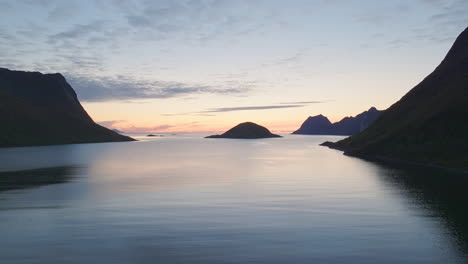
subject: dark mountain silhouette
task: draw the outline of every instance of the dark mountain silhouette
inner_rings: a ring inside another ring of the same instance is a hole
[[[232,128],[226,132],[221,135],[212,135],[205,138],[227,138],[248,139],[271,138],[278,137],[282,137],[272,133],[266,128],[257,124],[250,122],[246,122],[238,125]]]
[[[328,118],[320,114],[321,115],[313,116],[309,116],[303,123],[299,129],[293,132],[293,134],[300,134],[321,135],[326,135],[330,133],[332,127],[332,123],[330,122]]]
[[[61,74],[44,74],[37,72],[30,72],[16,71],[0,68],[0,123],[2,127],[0,131],[0,147],[43,145],[77,143],[105,142],[118,141],[131,141],[134,139],[119,134],[96,124],[86,112],[78,101],[76,93]]]
[[[381,115],[369,128],[358,134],[335,143],[327,142],[323,145],[342,150],[347,154],[375,159],[421,163],[461,169],[468,171],[468,28],[463,31],[439,66],[427,77]]]
[[[328,118],[322,115],[319,115],[307,118],[298,130],[294,131],[292,134],[319,135],[353,135],[362,131],[368,127],[382,112],[373,107],[368,110],[354,117],[345,117],[340,121],[332,124],[328,119]]]

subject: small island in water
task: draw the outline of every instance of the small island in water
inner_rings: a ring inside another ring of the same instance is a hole
[[[238,125],[230,129],[224,133],[220,135],[213,135],[205,137],[207,138],[222,138],[243,139],[249,139],[272,138],[277,138],[282,136],[275,134],[271,133],[268,129],[252,122],[245,122]]]

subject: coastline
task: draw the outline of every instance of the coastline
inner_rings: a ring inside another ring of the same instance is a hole
[[[449,167],[435,164],[408,160],[398,159],[400,158],[394,158],[386,156],[375,155],[363,154],[356,154],[348,151],[344,148],[335,147],[335,143],[327,141],[318,145],[341,151],[343,152],[343,155],[354,157],[370,161],[374,161],[381,162],[388,164],[395,164],[415,166],[422,167],[431,168],[445,171],[453,173],[468,175],[468,169],[459,168],[453,167]]]

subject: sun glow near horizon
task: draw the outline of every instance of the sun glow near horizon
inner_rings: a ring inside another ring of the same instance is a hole
[[[290,89],[305,94],[300,97],[290,93],[282,95],[260,92],[246,96],[233,97],[221,94],[157,99],[144,99],[117,101],[91,102],[82,102],[85,108],[95,121],[107,127],[133,133],[178,132],[195,132],[199,133],[222,132],[242,122],[251,121],[269,128],[272,132],[283,133],[289,133],[297,130],[307,117],[323,114],[332,122],[336,122],[348,116],[355,116],[373,107],[383,111],[399,99],[422,79],[425,73],[421,72],[421,76],[414,77],[403,73],[400,78],[384,83],[374,76],[370,76],[367,80],[359,78],[359,82],[351,83],[348,79],[358,79],[359,73],[354,74],[348,73],[349,77],[342,80],[328,79],[322,77],[310,78],[310,88],[306,89],[307,83],[302,84],[302,89]],[[392,91],[400,91],[383,95],[381,90]],[[326,87],[321,90],[313,87]],[[352,93],[353,89],[361,92]],[[334,86],[343,87],[337,90]],[[379,87],[382,89],[373,89],[373,87]],[[323,82],[316,83],[318,79]]]

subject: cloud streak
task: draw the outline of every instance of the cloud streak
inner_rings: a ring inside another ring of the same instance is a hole
[[[304,107],[309,105],[312,104],[318,104],[327,102],[325,101],[299,101],[297,102],[283,102],[276,105],[254,106],[231,107],[212,108],[199,112],[200,113],[220,113],[225,112],[244,111],[248,111],[269,110],[274,109],[295,108]]]
[[[294,105],[276,105],[260,106],[256,106],[236,107],[216,108],[209,109],[201,112],[199,113],[216,113],[227,112],[242,111],[263,110],[277,109],[288,108],[292,108],[303,107],[307,105],[292,104]]]
[[[49,36],[49,41],[50,43],[54,43],[59,40],[68,40],[72,41],[76,39],[82,39],[91,35],[95,33],[102,33],[104,30],[104,21],[100,20],[96,20],[96,21],[86,24],[79,24],[75,25],[71,28],[68,30],[57,33]]]
[[[318,104],[328,102],[326,101],[304,101],[300,102],[295,102],[281,103],[274,105],[252,106],[228,107],[212,108],[197,112],[180,113],[172,114],[163,114],[163,116],[176,116],[187,115],[208,116],[214,116],[215,113],[233,112],[240,111],[254,111],[271,110],[275,109],[296,108],[305,107],[311,104]]]
[[[289,102],[284,102],[279,104],[291,105],[296,104],[300,105],[307,104],[316,104],[325,103],[329,101],[330,100],[325,101],[305,101]]]
[[[123,76],[111,77],[82,76],[76,75],[65,75],[67,79],[77,92],[81,100],[89,102],[98,102],[116,100],[147,99],[162,99],[195,95],[208,94],[239,96],[247,94],[252,88],[251,84],[245,84],[239,83],[235,84],[231,83],[217,86],[211,85],[185,83],[173,81],[158,81],[160,80],[150,81],[140,80]]]

